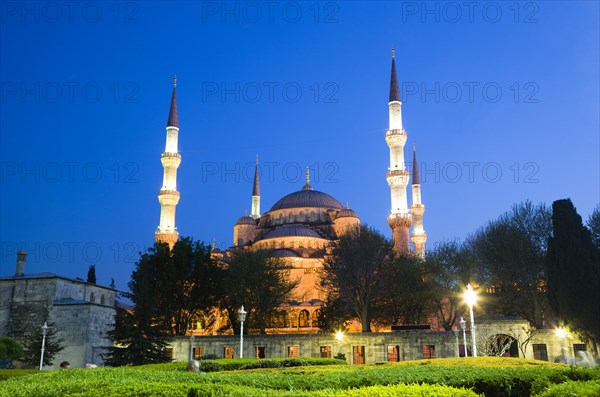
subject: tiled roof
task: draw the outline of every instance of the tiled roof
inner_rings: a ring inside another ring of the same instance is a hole
[[[327,194],[316,190],[303,190],[289,194],[278,201],[272,206],[271,211],[290,208],[309,207],[317,207],[342,210],[343,207],[338,200]]]

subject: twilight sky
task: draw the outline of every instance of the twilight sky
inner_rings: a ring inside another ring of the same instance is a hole
[[[176,72],[180,130],[178,188],[181,194],[176,221],[180,234],[227,247],[232,243],[234,222],[250,207],[254,158],[260,155],[262,212],[266,212],[280,197],[302,188],[305,166],[311,167],[311,184],[353,208],[364,222],[391,236],[386,220],[390,207],[390,192],[385,177],[390,155],[383,135],[387,128],[391,46],[395,47],[403,110],[403,123],[409,137],[404,155],[410,160],[413,143],[417,145],[429,248],[441,241],[464,237],[526,198],[537,203],[570,197],[585,220],[600,200],[599,2],[300,2],[292,1],[258,2],[21,2],[5,1],[0,4],[1,154],[0,275],[13,275],[17,249],[29,250],[26,273],[49,271],[69,277],[85,277],[89,264],[96,264],[99,283],[108,284],[113,276],[119,289],[125,289],[139,251],[153,244],[159,217],[157,194],[163,180],[161,163],[173,76]]]

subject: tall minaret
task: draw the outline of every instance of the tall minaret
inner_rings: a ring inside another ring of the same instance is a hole
[[[252,208],[251,217],[255,219],[260,218],[260,192],[259,175],[258,158],[257,154],[256,162],[253,187],[252,196]]]
[[[423,225],[423,215],[425,211],[425,207],[422,203],[421,198],[421,190],[418,166],[416,154],[416,145],[413,148],[413,161],[412,184],[412,202],[411,211],[414,222],[413,230],[411,238],[413,243],[414,248],[413,249],[415,254],[421,257],[425,257],[425,244],[427,237]]]
[[[389,129],[386,133],[386,141],[390,149],[390,168],[386,175],[386,178],[391,190],[391,213],[388,217],[388,223],[392,230],[394,245],[395,249],[404,253],[410,253],[409,229],[412,223],[412,219],[411,214],[408,209],[407,198],[407,189],[409,174],[405,167],[404,156],[404,148],[407,138],[406,132],[402,126],[401,105],[400,96],[396,71],[394,49],[392,49],[392,60],[389,105]]]
[[[161,156],[161,160],[164,170],[162,187],[158,194],[158,199],[161,206],[160,219],[160,224],[155,234],[155,238],[157,242],[161,242],[168,243],[171,250],[178,238],[178,233],[175,226],[175,219],[176,207],[180,198],[180,194],[177,190],[177,170],[181,162],[181,156],[178,152],[178,114],[176,96],[176,77],[174,77],[174,82],[171,102],[169,116],[166,129],[166,146],[165,151]]]

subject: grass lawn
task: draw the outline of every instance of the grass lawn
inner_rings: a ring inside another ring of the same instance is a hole
[[[59,371],[8,374],[0,370],[0,379],[10,378],[0,382],[0,396],[120,396],[241,396],[245,397],[266,396],[463,396],[517,397],[522,396],[558,397],[567,396],[600,396],[600,369],[573,368],[565,365],[525,359],[490,357],[422,360],[357,366],[342,364],[334,360],[305,359],[239,360],[205,360],[202,364],[207,374],[185,373],[185,363],[176,363],[117,368],[75,369]]]

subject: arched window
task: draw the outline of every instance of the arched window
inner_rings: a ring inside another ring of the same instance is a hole
[[[311,326],[313,327],[317,327],[318,325],[318,318],[320,314],[320,310],[318,309],[316,309],[312,314],[312,322]]]
[[[305,221],[304,220],[304,212],[302,211],[300,211],[298,220],[301,222]]]
[[[91,303],[95,303],[95,293],[92,292],[90,295],[90,301]]]
[[[299,327],[308,327],[309,325],[309,314],[308,310],[304,309],[305,310],[300,311],[299,316]]]
[[[310,221],[315,221],[317,220],[315,211],[311,211],[310,214]]]
[[[103,295],[101,295],[100,302],[100,304],[105,305],[105,296]]]

